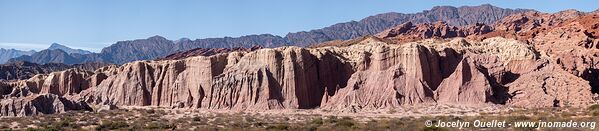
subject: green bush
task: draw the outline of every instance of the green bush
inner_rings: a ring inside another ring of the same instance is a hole
[[[70,128],[76,125],[70,124],[72,123],[72,119],[66,118],[67,119],[63,119],[57,122],[52,122],[45,125],[41,128],[37,129],[38,128],[28,128],[27,130],[35,130],[52,131],[56,131],[65,130],[66,128]]]
[[[322,118],[318,117],[319,118],[315,118],[309,123],[316,125],[322,125],[324,123]]]
[[[126,122],[118,121],[115,122],[111,121],[103,121],[102,124],[100,124],[97,128],[96,126],[96,130],[112,130],[121,129],[129,127],[129,126]]]
[[[285,124],[278,124],[273,126],[269,126],[265,129],[270,130],[287,130],[289,129],[289,125]]]
[[[594,116],[599,116],[599,111],[592,111],[591,115]]]
[[[150,110],[146,110],[146,113],[153,114],[157,112],[153,109],[148,109]]]
[[[337,126],[346,127],[353,127],[355,124],[355,122],[353,121],[354,120],[348,117],[344,117],[344,118],[338,120],[336,123]]]
[[[335,123],[339,120],[338,119],[336,116],[332,116],[330,117],[324,122],[329,123]]]
[[[595,104],[591,106],[590,105],[589,110],[599,110],[599,104]]]
[[[145,128],[148,129],[175,129],[176,126],[172,125],[173,124],[168,124],[160,122],[152,122],[148,124],[147,124]]]

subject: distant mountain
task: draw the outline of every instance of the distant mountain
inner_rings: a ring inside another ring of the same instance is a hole
[[[47,49],[52,50],[53,50],[57,49],[62,50],[67,53],[70,54],[75,54],[73,53],[82,54],[91,54],[92,52],[80,49],[73,49],[63,45],[61,45],[57,43],[52,43],[50,47]]]
[[[46,49],[32,54],[31,56],[26,55],[11,59],[7,62],[24,61],[31,62],[41,64],[55,63],[72,64],[76,64],[90,62],[100,62],[111,63],[108,61],[106,61],[101,58],[98,54],[81,54],[73,53],[75,54],[70,54],[62,50],[55,49],[55,50]]]
[[[477,6],[463,6],[458,8],[450,6],[438,6],[434,7],[430,10],[424,10],[423,12],[412,14],[397,13],[393,12],[380,14],[368,17],[359,21],[355,21],[340,23],[320,29],[305,32],[290,33],[286,35],[285,39],[293,45],[302,46],[307,46],[311,44],[334,40],[346,40],[356,38],[367,35],[372,35],[394,26],[408,22],[412,22],[413,24],[426,23],[430,23],[439,21],[443,21],[453,26],[461,26],[478,23],[491,24],[509,15],[525,12],[534,10],[522,9],[505,9],[488,4]]]
[[[30,56],[23,56],[19,57],[9,60],[9,62],[20,61],[25,61],[37,63],[41,64],[54,63],[74,64],[79,62],[80,61],[76,59],[64,51],[62,50],[50,50],[46,49],[39,52],[35,53]]]
[[[261,35],[252,35],[235,38],[227,37],[221,38],[198,39],[193,41],[188,39],[181,39],[176,41],[172,41],[160,36],[154,36],[147,39],[141,39],[130,41],[121,41],[103,49],[100,54],[106,60],[115,63],[124,63],[137,60],[146,60],[153,59],[182,51],[186,51],[200,47],[211,48],[226,48],[243,47],[250,48],[257,45],[268,47],[277,47],[286,45],[283,38],[277,36],[266,34]]]
[[[67,56],[38,56],[39,59],[31,59],[34,63],[57,62],[64,63],[98,61],[109,62],[119,64],[137,60],[147,60],[161,57],[178,52],[185,51],[197,48],[226,48],[241,47],[250,48],[254,46],[269,47],[275,47],[288,45],[305,47],[317,43],[334,40],[346,40],[360,37],[366,35],[371,35],[400,24],[407,22],[411,22],[415,24],[440,21],[444,21],[450,25],[458,26],[479,23],[490,24],[502,18],[512,14],[524,12],[533,10],[521,9],[505,9],[486,4],[478,6],[463,6],[458,8],[449,6],[438,6],[431,9],[418,13],[411,14],[395,13],[394,12],[375,15],[366,18],[359,21],[354,21],[336,24],[325,28],[288,34],[284,37],[267,34],[236,37],[212,38],[191,40],[189,39],[183,39],[172,41],[160,36],[155,36],[145,39],[141,39],[129,41],[121,41],[103,49],[100,53],[95,53],[82,55],[72,58],[79,58],[79,60],[72,60]]]
[[[0,64],[3,63],[7,62],[9,59],[14,58],[25,55],[30,55],[36,52],[32,50],[30,51],[24,51],[13,49],[8,49],[0,48]]]

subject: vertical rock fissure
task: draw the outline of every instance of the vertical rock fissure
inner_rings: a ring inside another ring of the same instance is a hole
[[[591,92],[595,94],[599,94],[599,69],[595,69],[591,68],[592,69],[587,69],[583,71],[581,76],[584,80],[588,81],[590,86],[591,86]]]

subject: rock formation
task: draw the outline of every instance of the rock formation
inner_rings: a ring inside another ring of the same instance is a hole
[[[462,59],[456,67],[455,71],[441,83],[436,91],[437,102],[442,103],[451,103],[455,104],[472,103],[484,103],[489,101],[493,99],[492,96],[495,93],[486,77],[472,60],[467,57]]]
[[[118,66],[114,65],[100,68],[93,72],[75,69],[34,76],[27,80],[0,82],[3,116],[20,116],[16,112],[39,112],[43,114],[88,108],[84,105],[96,107],[125,106],[152,106],[172,108],[188,108],[208,110],[245,111],[263,111],[285,109],[318,109],[340,112],[358,112],[389,109],[422,104],[445,104],[468,106],[500,105],[529,108],[558,107],[585,107],[596,102],[599,90],[599,69],[597,65],[597,14],[578,13],[574,11],[565,11],[555,14],[527,13],[511,16],[490,27],[482,24],[477,24],[465,27],[454,27],[442,22],[414,25],[407,23],[381,33],[376,37],[369,36],[345,41],[338,41],[308,48],[291,46],[237,51],[215,49],[211,50],[199,49],[175,54],[170,58],[152,61],[135,61]],[[40,96],[54,104],[41,107],[36,107],[37,111],[32,111],[26,103]],[[24,115],[33,115],[37,113],[20,113]]]
[[[70,65],[62,64],[58,63],[38,64],[22,61],[17,61],[5,64],[0,64],[0,80],[21,80],[28,79],[38,74],[48,74],[52,72],[61,71],[69,69],[74,68],[91,71],[93,71],[101,67],[107,66],[112,64],[102,63],[86,63]]]
[[[422,104],[443,104],[466,105],[503,104],[524,107],[583,106],[593,102],[591,87],[582,79],[569,73],[553,74],[547,71],[560,69],[553,67],[557,64],[547,63],[550,59],[540,56],[532,46],[522,42],[501,38],[492,38],[479,42],[459,38],[449,41],[427,40],[397,45],[386,43],[375,38],[368,38],[351,46],[339,47],[334,46],[314,48],[284,47],[269,49],[261,49],[249,52],[241,51],[171,60],[149,61],[139,61],[117,66],[109,66],[91,72],[74,69],[37,76],[28,80],[5,84],[3,92],[17,92],[17,90],[26,90],[30,93],[19,95],[6,94],[4,99],[19,99],[40,94],[52,94],[73,101],[85,101],[85,104],[127,106],[155,106],[173,108],[194,108],[214,110],[251,110],[298,109],[322,109],[353,112],[382,109],[395,108],[400,106]],[[531,67],[521,67],[524,65],[539,65]],[[566,86],[570,88],[557,88]]]
[[[484,24],[477,23],[469,26],[461,27],[451,26],[444,22],[435,22],[430,24],[426,23],[414,25],[410,22],[408,22],[386,30],[376,35],[377,37],[382,38],[390,39],[396,42],[404,43],[407,42],[420,40],[424,39],[435,38],[441,39],[459,37],[466,37],[472,35],[479,35],[488,33],[492,31],[492,27],[488,26]]]
[[[533,72],[521,76],[512,83],[508,84],[509,89],[508,92],[512,97],[508,103],[510,105],[524,107],[546,107],[550,106],[557,107],[561,107],[572,106],[577,107],[581,105],[588,105],[594,102],[593,99],[593,94],[591,91],[591,86],[583,79],[576,76],[560,70],[554,70],[547,69],[539,71]],[[535,87],[537,88],[530,88]]]
[[[84,95],[85,100],[94,104],[114,104],[120,106],[134,105],[139,106],[152,106],[242,110],[287,109],[306,109],[323,108],[343,111],[380,109],[397,107],[401,105],[410,105],[426,103],[452,103],[462,105],[472,105],[519,102],[511,99],[521,96],[510,92],[519,84],[510,84],[521,79],[528,79],[530,73],[549,67],[545,63],[546,59],[538,55],[536,50],[526,43],[500,38],[492,38],[479,42],[467,41],[463,39],[456,39],[448,42],[424,41],[399,45],[391,45],[375,39],[367,39],[355,45],[344,47],[325,47],[309,49],[294,47],[286,47],[271,49],[263,49],[251,52],[236,52],[206,56],[192,57],[180,60],[150,61],[142,61],[131,63],[115,68],[116,72]],[[591,88],[580,87],[575,91],[586,94],[574,99],[561,96],[555,100],[572,103],[568,106],[583,106],[591,102]],[[521,69],[523,65],[539,65],[538,67]],[[538,107],[552,107],[555,103],[546,103]],[[517,72],[520,78],[508,78]],[[549,92],[543,94],[558,96]],[[540,79],[541,84],[547,79]]]
[[[0,116],[19,116],[17,117],[27,116],[59,113],[74,110],[92,110],[85,102],[77,101],[73,101],[57,95],[51,94],[43,94],[39,95],[35,94],[36,95],[32,95],[24,97],[12,98],[0,99]]]
[[[245,51],[245,52],[257,50],[263,48],[259,46],[253,46],[255,47],[247,48],[240,47],[232,48],[198,48],[187,51],[179,52],[172,54],[169,55],[165,57],[157,59],[155,60],[173,60],[186,58],[196,56],[209,56],[218,54],[222,53],[235,52],[241,51]]]

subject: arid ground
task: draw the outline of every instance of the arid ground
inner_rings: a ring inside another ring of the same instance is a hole
[[[592,106],[588,108],[550,108],[529,110],[521,108],[493,107],[477,109],[462,107],[455,107],[444,105],[422,107],[405,112],[397,110],[374,112],[375,114],[336,113],[324,111],[300,110],[271,111],[267,113],[263,112],[228,112],[170,109],[149,107],[143,108],[127,108],[101,111],[97,112],[71,111],[66,113],[54,114],[31,117],[10,117],[0,118],[0,128],[4,129],[29,130],[399,130],[458,130],[461,128],[447,128],[427,127],[424,123],[428,120],[435,121],[468,121],[472,122],[476,120],[485,121],[491,121],[496,120],[511,123],[521,121],[564,121],[595,122],[599,121],[599,106]],[[537,128],[512,127],[503,128],[499,127],[489,128],[471,127],[462,129],[471,130],[533,130]],[[573,130],[590,130],[590,127],[582,128],[548,128],[538,128],[544,130],[558,130],[562,129]]]

